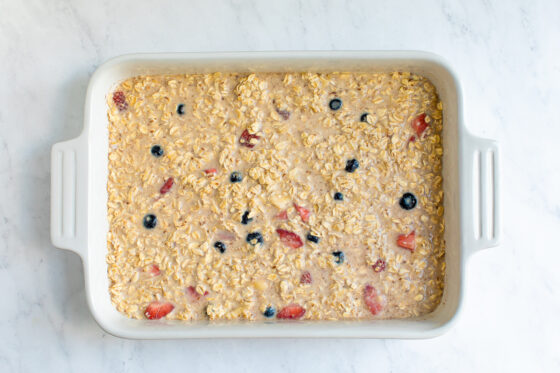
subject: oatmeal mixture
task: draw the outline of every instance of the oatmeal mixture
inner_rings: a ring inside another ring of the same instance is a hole
[[[445,265],[442,176],[442,106],[434,86],[424,77],[404,72],[391,73],[277,73],[138,76],[124,81],[109,95],[108,270],[112,300],[117,309],[132,318],[197,320],[236,319],[263,320],[267,318],[324,320],[406,318],[431,313],[439,303],[443,292]]]

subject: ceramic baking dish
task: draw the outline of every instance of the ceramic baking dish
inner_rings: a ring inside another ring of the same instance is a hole
[[[196,53],[127,55],[113,59],[100,66],[91,78],[86,95],[84,129],[79,138],[55,144],[52,150],[51,235],[54,246],[77,252],[83,262],[87,300],[92,314],[101,327],[113,335],[131,338],[287,337],[428,338],[444,333],[457,318],[463,300],[467,260],[476,251],[497,245],[499,238],[499,154],[496,142],[476,137],[468,132],[463,123],[461,92],[457,78],[442,59],[432,54],[416,52],[243,52],[239,53]],[[442,302],[434,312],[423,317],[399,320],[343,321],[198,322],[194,323],[171,320],[141,320],[131,319],[118,312],[111,303],[106,263],[108,222],[107,215],[108,135],[107,96],[118,82],[133,76],[144,74],[221,72],[348,71],[392,71],[396,70],[415,72],[430,79],[436,87],[444,106],[443,155],[443,181],[446,230],[446,280]]]

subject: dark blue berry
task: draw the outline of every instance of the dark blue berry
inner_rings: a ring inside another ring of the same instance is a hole
[[[274,316],[276,312],[275,308],[271,306],[268,306],[264,312],[263,311],[263,315],[267,318],[270,318]]]
[[[308,241],[310,241],[314,243],[319,243],[320,239],[318,236],[313,235],[310,233],[308,233],[306,237]]]
[[[214,243],[214,248],[216,248],[219,252],[223,254],[226,250],[226,246],[223,242],[219,241],[218,241]]]
[[[338,192],[337,191],[334,195],[334,199],[338,201],[343,201],[344,199],[344,197],[342,193]]]
[[[143,219],[143,223],[144,227],[148,229],[152,229],[156,227],[157,223],[157,218],[155,215],[151,214],[146,214]]]
[[[345,170],[350,173],[352,173],[357,169],[359,168],[359,161],[355,159],[351,159],[347,161],[346,164]]]
[[[230,181],[233,183],[241,182],[243,178],[242,174],[240,172],[236,171],[235,171],[231,173],[230,177]]]
[[[367,116],[370,114],[366,112],[367,113],[363,113],[360,117],[360,122],[364,122],[367,123]]]
[[[407,192],[408,193],[403,194],[399,202],[399,204],[402,208],[406,210],[410,210],[414,208],[417,204],[417,200],[415,196],[411,193]]]
[[[260,243],[263,243],[263,237],[261,233],[259,232],[252,232],[247,235],[246,240],[249,243],[254,246]]]
[[[342,106],[342,101],[338,98],[333,98],[329,103],[329,108],[334,111],[339,110]]]
[[[180,115],[182,115],[186,112],[184,111],[185,105],[181,103],[177,107],[177,113]]]
[[[336,251],[331,254],[335,257],[335,262],[338,264],[342,264],[344,261],[345,260],[345,256],[343,252],[341,251]]]
[[[250,211],[245,211],[242,217],[241,223],[245,225],[253,221],[253,218],[249,218]]]
[[[164,152],[162,147],[159,145],[153,145],[151,149],[151,154],[156,157],[160,157],[163,156]]]

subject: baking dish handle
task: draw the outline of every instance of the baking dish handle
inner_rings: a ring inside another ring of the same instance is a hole
[[[51,239],[54,246],[76,252],[83,258],[83,251],[86,245],[86,218],[87,175],[82,173],[87,173],[87,144],[84,137],[80,137],[68,141],[57,143],[53,146],[51,156]]]
[[[466,144],[464,158],[466,162],[466,177],[463,178],[465,194],[468,202],[464,217],[467,223],[466,238],[466,246],[471,253],[499,245],[501,232],[499,180],[500,170],[499,148],[496,141],[478,137],[468,134]]]

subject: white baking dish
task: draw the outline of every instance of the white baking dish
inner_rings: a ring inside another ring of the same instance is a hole
[[[140,54],[123,56],[111,60],[99,67],[91,79],[86,96],[84,130],[78,138],[55,144],[52,150],[51,238],[55,246],[76,252],[83,260],[87,300],[93,316],[102,328],[113,335],[131,338],[269,337],[356,337],[379,338],[424,338],[436,336],[446,331],[456,319],[460,309],[464,292],[464,279],[467,259],[476,251],[497,245],[499,238],[498,147],[494,141],[474,137],[465,128],[462,115],[462,101],[459,83],[447,64],[435,55],[416,52],[245,52],[237,53]],[[436,87],[444,104],[443,157],[443,178],[446,231],[446,281],[442,303],[433,313],[420,318],[400,320],[321,322],[304,321],[282,322],[202,322],[194,323],[166,320],[149,321],[129,319],[117,311],[111,303],[106,263],[108,222],[107,217],[107,185],[108,126],[106,98],[116,83],[132,76],[143,74],[194,73],[221,71],[239,72],[260,71],[278,72],[289,71],[391,71],[395,70],[411,71],[429,78]]]

